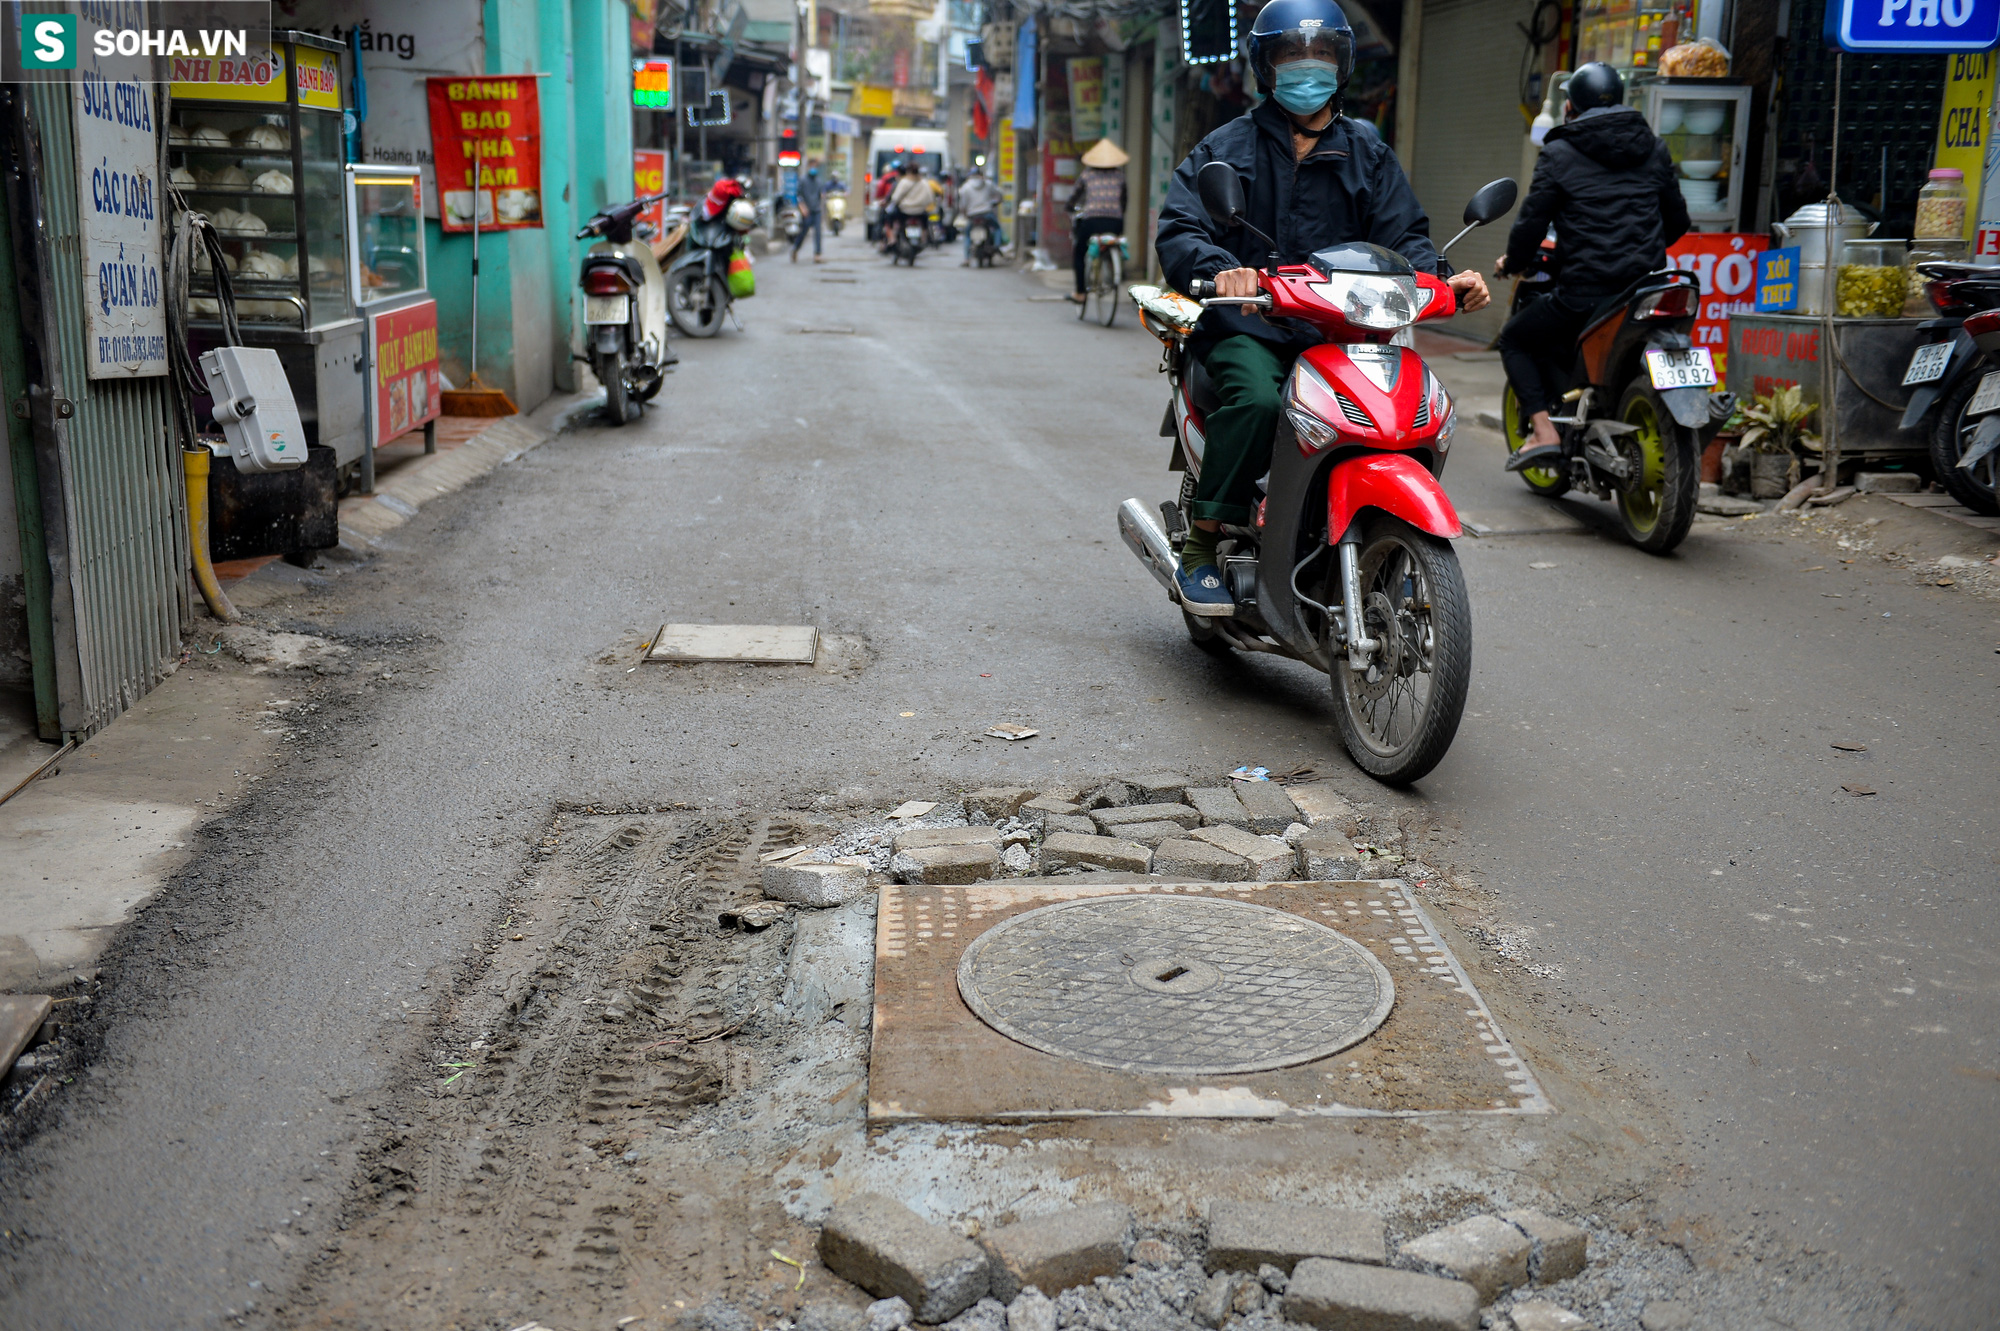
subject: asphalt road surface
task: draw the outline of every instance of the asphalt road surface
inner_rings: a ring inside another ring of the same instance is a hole
[[[421,664],[328,718],[323,742],[205,837],[202,858],[138,927],[106,977],[130,994],[73,1109],[8,1171],[0,1218],[11,1232],[0,1322],[13,1328],[196,1326],[280,1300],[346,1192],[347,1169],[398,1079],[425,1057],[424,1021],[556,801],[765,806],[833,791],[900,799],[988,781],[1308,764],[1347,780],[1323,678],[1277,658],[1210,660],[1187,643],[1178,613],[1115,538],[1117,502],[1171,494],[1156,347],[1127,317],[1113,331],[1082,324],[1033,279],[928,253],[915,271],[886,269],[849,233],[818,268],[766,259],[742,330],[679,346],[685,360],[643,423],[570,433],[398,529],[384,558],[333,579],[290,623]],[[1496,535],[1459,543],[1476,613],[1475,683],[1455,748],[1407,802],[1450,829],[1449,859],[1497,894],[1498,914],[1551,979],[1550,1023],[1646,1079],[1680,1138],[1660,1148],[1676,1182],[1660,1205],[1712,1236],[1760,1226],[1902,1286],[1909,1326],[1990,1326],[2000,1214],[1996,747],[1993,607],[1747,524],[1704,523],[1674,559],[1652,559],[1600,534],[1601,505],[1545,505],[1500,472],[1497,437],[1467,428],[1445,476],[1455,501]],[[858,643],[857,670],[732,683],[633,664],[636,646],[665,620],[809,624]],[[1497,365],[1439,360],[1468,407],[1497,395]],[[1042,730],[1023,746],[974,739],[997,720]]]

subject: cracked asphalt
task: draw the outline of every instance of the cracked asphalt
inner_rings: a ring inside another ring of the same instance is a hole
[[[301,1279],[353,1193],[360,1142],[388,1128],[396,1087],[424,1070],[428,1017],[479,947],[556,804],[766,809],[827,794],[888,803],[991,782],[1083,781],[1124,770],[1311,766],[1352,789],[1368,789],[1339,751],[1323,679],[1278,658],[1210,660],[1186,642],[1179,615],[1115,538],[1116,503],[1170,494],[1155,345],[1136,325],[1084,326],[1034,280],[928,253],[915,271],[885,269],[850,233],[817,269],[766,259],[742,331],[691,344],[654,410],[624,430],[585,425],[420,513],[371,564],[306,580],[264,622],[336,638],[382,668],[335,679],[314,733],[252,797],[201,829],[198,856],[108,956],[94,1062],[36,1136],[0,1168],[1,1322],[16,1328],[182,1327],[261,1318]],[[2000,1215],[2000,960],[1995,605],[1785,533],[1778,520],[1701,523],[1675,558],[1652,559],[1605,535],[1602,505],[1542,503],[1501,473],[1498,436],[1467,426],[1444,479],[1463,512],[1504,534],[1459,543],[1474,606],[1476,675],[1452,754],[1418,790],[1369,794],[1436,823],[1453,875],[1486,890],[1481,924],[1527,965],[1539,1019],[1573,1052],[1572,1079],[1597,1063],[1639,1080],[1651,1105],[1627,1132],[1658,1160],[1657,1213],[1717,1262],[1752,1228],[1902,1293],[1894,1326],[1989,1326]],[[664,621],[814,623],[835,640],[834,662],[811,673],[637,665],[637,648]],[[1497,365],[1437,359],[1467,408],[1498,392]],[[1025,745],[975,738],[997,720],[1039,728]]]

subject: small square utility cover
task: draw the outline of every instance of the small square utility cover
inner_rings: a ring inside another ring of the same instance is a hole
[[[811,626],[666,624],[659,630],[645,659],[649,661],[781,664],[813,664],[816,658],[817,630]]]

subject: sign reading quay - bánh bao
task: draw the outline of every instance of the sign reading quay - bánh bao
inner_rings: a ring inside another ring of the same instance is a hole
[[[154,83],[104,78],[93,50],[80,53],[73,93],[82,260],[87,376],[93,379],[155,376],[167,373],[165,308],[162,299],[161,201],[156,138],[160,105]],[[143,7],[137,3],[103,8],[131,10],[135,25],[143,18]]]
[[[440,225],[447,234],[471,231],[475,206],[481,231],[543,227],[540,166],[540,123],[537,78],[528,75],[468,77],[432,77],[428,81],[432,144],[441,199]]]
[[[2000,0],[1827,0],[1822,34],[1827,45],[1849,52],[1917,54],[1973,53],[1990,49],[2000,42]]]
[[[374,373],[374,439],[378,447],[441,415],[441,386],[438,341],[438,309],[436,300],[424,300],[369,317]]]

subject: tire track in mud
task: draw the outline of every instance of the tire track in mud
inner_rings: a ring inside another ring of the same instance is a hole
[[[393,1114],[397,1126],[365,1153],[345,1228],[277,1322],[295,1327],[481,1326],[532,1308],[572,1316],[608,1300],[626,1308],[639,1287],[664,1296],[744,1275],[753,1199],[647,1176],[627,1146],[750,1087],[758,1076],[750,1028],[782,983],[791,923],[754,935],[719,931],[719,910],[756,890],[760,854],[797,836],[799,824],[788,817],[565,813],[555,816],[480,962],[443,1012],[434,1040],[434,1076],[407,1085]],[[701,1231],[738,1236],[734,1244],[707,1243]]]

